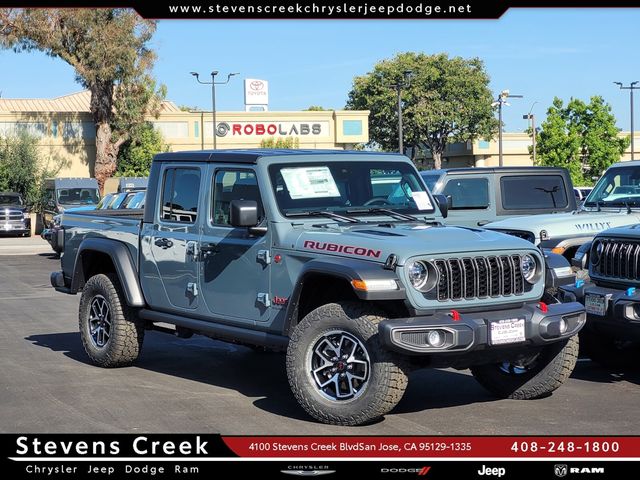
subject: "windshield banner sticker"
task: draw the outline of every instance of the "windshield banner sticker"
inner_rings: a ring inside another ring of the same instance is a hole
[[[292,200],[313,198],[336,197],[340,197],[340,193],[328,167],[324,166],[316,167],[286,168],[281,170],[281,174],[288,189]]]

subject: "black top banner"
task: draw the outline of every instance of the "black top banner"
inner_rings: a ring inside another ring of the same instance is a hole
[[[629,7],[631,1],[606,1],[569,0],[555,1],[511,0],[453,0],[431,1],[399,0],[351,0],[329,4],[321,0],[264,0],[260,3],[253,0],[158,0],[152,2],[140,0],[60,0],[56,1],[0,0],[0,7],[11,8],[41,8],[62,7],[75,8],[126,7],[135,9],[142,17],[152,19],[337,19],[499,19],[509,8],[530,8]]]

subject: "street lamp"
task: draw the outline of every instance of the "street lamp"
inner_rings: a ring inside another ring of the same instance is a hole
[[[492,107],[498,106],[499,118],[499,166],[502,167],[503,165],[503,158],[502,135],[502,106],[505,105],[509,106],[510,104],[506,102],[506,98],[523,98],[523,95],[513,95],[509,93],[509,90],[504,89],[497,98],[496,101],[491,104]]]
[[[190,72],[196,79],[200,84],[211,85],[212,89],[212,106],[213,128],[213,147],[215,151],[217,145],[216,138],[216,104],[215,85],[223,85],[229,83],[231,77],[238,74],[237,72],[228,74],[226,81],[222,82],[216,82],[215,77],[220,72],[216,71],[212,71],[211,74],[212,81],[208,82],[200,81],[198,72]]]
[[[629,84],[629,86],[625,86],[620,82],[612,82],[619,86],[623,90],[630,90],[630,109],[631,145],[631,160],[634,160],[634,112],[633,91],[640,88],[635,85],[639,83],[638,81],[634,81]]]
[[[403,145],[403,131],[402,108],[402,100],[401,96],[402,88],[408,86],[410,78],[413,72],[411,70],[407,70],[402,73],[404,78],[395,84],[389,85],[389,87],[396,89],[397,95],[398,122],[399,151],[402,155],[404,150]]]
[[[531,122],[532,139],[533,153],[533,164],[536,165],[536,134],[535,119],[535,115],[531,113],[534,106],[539,102],[535,101],[532,105],[530,109],[528,114],[523,115],[523,119],[530,120]]]

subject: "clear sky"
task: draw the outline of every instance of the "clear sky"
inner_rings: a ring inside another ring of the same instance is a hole
[[[152,43],[158,55],[155,71],[156,78],[168,87],[168,98],[178,104],[210,109],[211,96],[209,87],[197,84],[189,72],[198,71],[208,81],[211,70],[219,70],[223,80],[228,72],[241,72],[228,85],[217,87],[217,110],[243,110],[242,78],[258,78],[270,81],[270,110],[300,110],[312,105],[338,109],[344,106],[353,77],[370,71],[376,62],[404,51],[440,52],[483,59],[491,79],[491,87],[496,95],[505,88],[526,98],[512,100],[503,112],[507,131],[523,131],[528,124],[522,118],[536,101],[532,111],[541,121],[554,96],[588,99],[591,95],[602,95],[612,106],[620,128],[629,130],[629,91],[621,91],[611,82],[640,80],[640,68],[637,29],[640,24],[640,9],[511,9],[499,20],[334,21],[202,20],[183,21],[171,20],[160,21]],[[73,70],[61,60],[48,58],[42,54],[0,51],[0,93],[5,98],[53,97],[81,90],[74,80]]]

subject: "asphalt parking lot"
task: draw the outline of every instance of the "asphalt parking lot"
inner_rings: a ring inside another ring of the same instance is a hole
[[[19,240],[0,239],[0,348],[2,363],[0,370],[0,432],[209,432],[227,434],[344,434],[415,435],[578,434],[640,434],[640,423],[634,420],[640,401],[640,373],[636,371],[619,372],[606,370],[585,359],[580,361],[570,380],[550,397],[533,401],[498,400],[483,390],[466,371],[442,370],[424,370],[413,373],[409,387],[399,406],[382,421],[362,427],[346,428],[321,425],[311,420],[297,404],[289,390],[284,369],[284,356],[277,354],[262,353],[196,336],[185,341],[157,332],[148,333],[141,358],[136,366],[122,369],[100,369],[89,364],[82,347],[77,327],[77,309],[79,297],[56,293],[49,285],[49,272],[59,268],[59,263],[37,239],[27,239],[21,248],[5,248]]]

